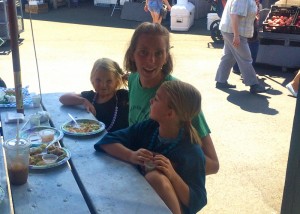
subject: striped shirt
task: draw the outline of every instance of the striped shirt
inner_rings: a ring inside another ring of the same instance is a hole
[[[221,31],[229,33],[233,33],[232,25],[232,21],[230,15],[233,14],[237,15],[240,17],[238,27],[239,35],[247,38],[251,38],[253,36],[254,28],[254,23],[255,17],[257,13],[257,8],[255,0],[228,0],[224,9],[219,28]]]

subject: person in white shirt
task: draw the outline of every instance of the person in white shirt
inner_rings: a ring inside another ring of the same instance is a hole
[[[233,65],[237,62],[243,77],[243,82],[246,86],[250,86],[250,92],[255,94],[265,92],[271,88],[269,87],[265,87],[259,84],[256,74],[252,64],[252,58],[247,39],[252,37],[254,32],[254,22],[257,12],[257,6],[255,0],[228,0],[224,9],[219,28],[223,36],[224,42],[223,55],[220,62],[215,79],[216,83],[216,88],[222,89],[223,88],[236,88],[236,86],[228,83],[227,81],[229,77]]]

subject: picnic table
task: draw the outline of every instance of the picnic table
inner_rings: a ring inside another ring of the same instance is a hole
[[[65,135],[59,142],[60,145],[70,151],[71,157],[67,163],[61,165],[50,169],[30,170],[28,179],[26,184],[19,186],[10,185],[7,181],[8,176],[5,170],[4,155],[1,143],[0,156],[0,184],[5,191],[5,199],[0,205],[0,213],[20,213],[24,214],[41,213],[129,213],[171,213],[167,207],[141,174],[137,171],[136,167],[131,164],[123,162],[112,157],[103,152],[96,152],[93,146],[105,133],[105,131],[97,134],[88,136],[77,136]],[[49,125],[59,130],[64,122],[71,121],[67,113],[71,113],[77,119],[96,119],[91,113],[89,113],[81,106],[64,106],[60,104],[59,99],[61,93],[42,94],[43,107],[50,115]],[[16,137],[16,123],[2,123],[4,141]],[[35,112],[43,110],[41,108],[25,107],[25,119]],[[4,118],[7,113],[16,110],[13,108],[0,108],[1,112],[1,118]]]

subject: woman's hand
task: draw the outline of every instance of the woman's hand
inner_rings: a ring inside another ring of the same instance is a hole
[[[96,110],[92,104],[93,103],[91,103],[86,99],[82,98],[84,99],[83,104],[87,111],[90,112],[95,116],[96,116]]]
[[[239,47],[240,43],[240,39],[239,34],[238,36],[234,36],[233,39],[233,45],[235,48]]]
[[[148,12],[149,11],[148,8],[147,4],[145,4],[144,9],[145,12]]]
[[[172,180],[172,179],[176,173],[172,165],[172,164],[169,159],[164,156],[160,154],[158,154],[154,156],[153,161],[154,159],[154,164],[156,165],[156,169],[160,171],[170,180]]]
[[[140,148],[142,149],[136,150],[138,151],[133,151],[129,159],[130,162],[134,164],[141,165],[143,166],[145,162],[153,160],[153,153],[150,151],[146,149]]]

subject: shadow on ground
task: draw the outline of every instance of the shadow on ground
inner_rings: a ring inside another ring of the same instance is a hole
[[[277,90],[270,89],[267,93],[261,94],[252,94],[245,90],[246,91],[237,91],[233,89],[222,89],[223,92],[228,93],[228,95],[227,100],[231,103],[235,105],[240,107],[243,110],[248,112],[257,113],[268,115],[274,115],[278,114],[278,110],[269,107],[269,103],[268,99],[271,98],[268,94],[268,93],[272,94],[272,93]]]

